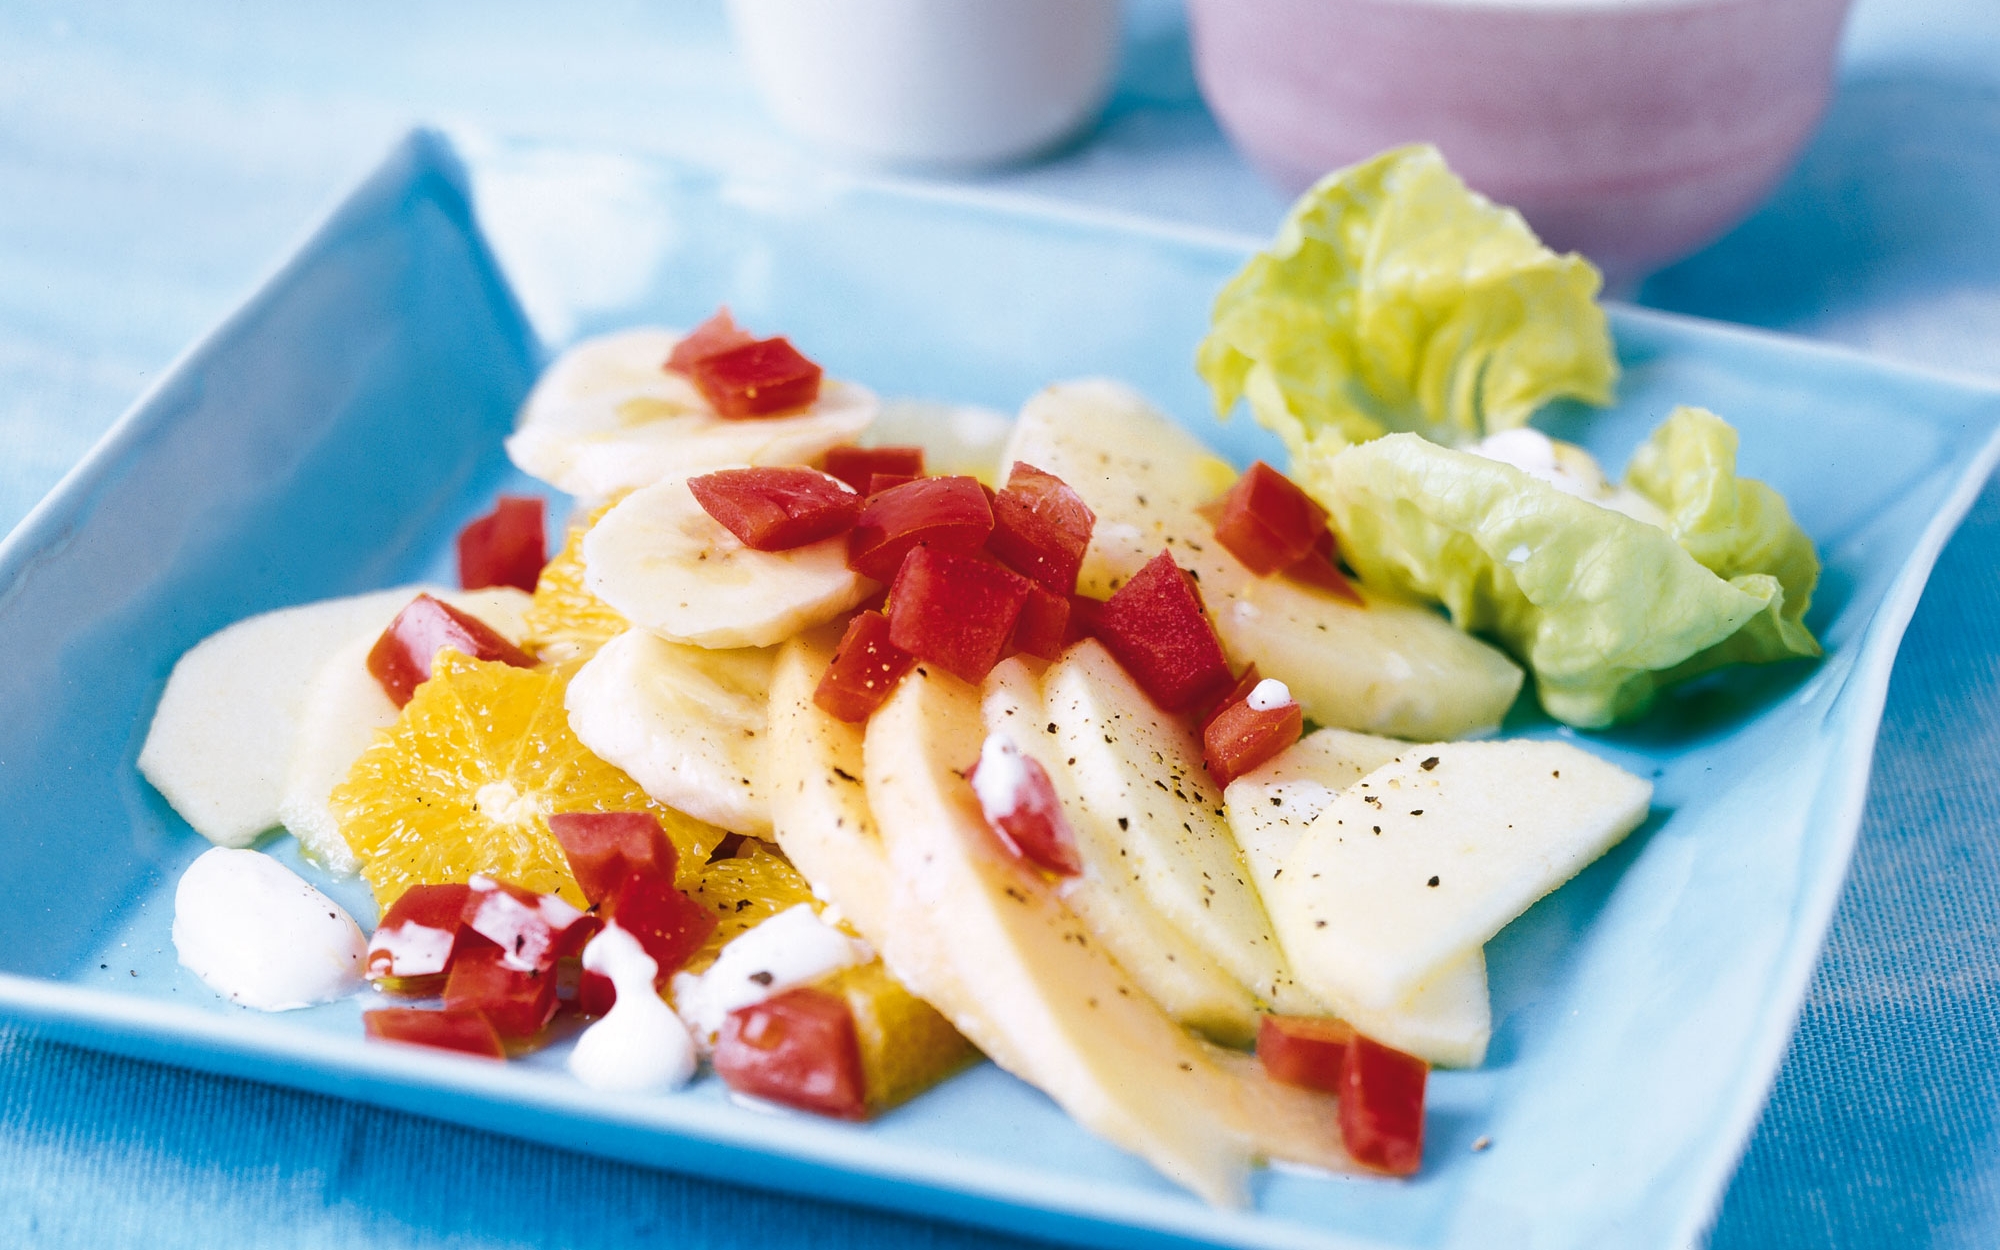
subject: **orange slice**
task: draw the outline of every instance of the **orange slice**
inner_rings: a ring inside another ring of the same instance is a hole
[[[698,973],[713,961],[723,945],[769,917],[798,904],[815,901],[810,888],[791,863],[755,838],[744,839],[733,857],[704,864],[694,871],[682,871],[680,888],[718,915],[718,927],[701,950],[691,959],[687,969]]]
[[[587,811],[649,811],[656,816],[680,853],[682,886],[701,868],[724,832],[651,800],[627,774],[591,754],[569,729],[563,694],[577,663],[530,669],[477,661],[447,649],[434,661],[432,678],[420,685],[395,724],[363,753],[330,798],[330,807],[380,905],[386,908],[412,883],[463,882],[476,873],[487,873],[532,890],[556,893],[581,908],[587,904],[546,821],[551,813]]]
[[[603,643],[629,628],[626,619],[585,587],[581,545],[584,534],[618,501],[616,496],[570,527],[563,548],[544,566],[525,617],[528,632],[523,644],[526,651],[550,662],[585,657],[595,652]]]

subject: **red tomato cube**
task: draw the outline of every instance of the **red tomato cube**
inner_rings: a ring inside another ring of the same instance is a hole
[[[579,978],[574,996],[566,1005],[576,1013],[587,1016],[600,1017],[607,1014],[616,1001],[615,983],[608,977],[600,973],[582,969],[579,962],[578,968]]]
[[[561,951],[559,939],[570,929],[586,919],[583,914],[555,895],[541,895],[482,874],[472,877],[461,917],[466,928],[499,946],[505,965],[517,971],[543,972],[551,968]]]
[[[536,661],[476,618],[426,594],[420,594],[399,613],[368,654],[367,667],[399,709],[407,703],[418,685],[429,678],[433,659],[438,651],[449,647],[475,659],[502,662],[516,667],[533,668]]]
[[[524,1040],[536,1036],[551,1019],[557,1006],[554,969],[522,970],[509,964],[505,952],[497,945],[481,944],[461,952],[455,959],[443,992],[444,1007],[451,1010],[476,1011],[483,1014],[503,1039]]]
[[[1059,595],[1072,594],[1094,524],[1094,514],[1081,497],[1058,477],[1018,461],[1014,463],[1007,484],[993,499],[994,529],[987,546],[1000,561]]]
[[[920,660],[930,661],[963,680],[977,684],[998,663],[1013,632],[1030,584],[1029,580],[981,555],[966,555],[924,547],[911,551],[892,585],[888,616],[890,643]]]
[[[571,873],[592,907],[604,903],[633,872],[652,874],[670,883],[675,880],[678,852],[654,816],[646,812],[582,812],[554,814],[548,820],[549,828],[563,848]]]
[[[1328,513],[1299,487],[1263,461],[1258,461],[1225,493],[1219,515],[1215,519],[1215,536],[1242,564],[1261,577],[1282,571],[1311,551],[1319,535],[1327,530]]]
[[[1070,610],[1065,632],[1065,647],[1086,638],[1096,638],[1105,602],[1073,593],[1069,598]]]
[[[500,496],[494,511],[469,523],[457,537],[457,550],[461,586],[468,590],[496,586],[511,586],[532,594],[546,560],[545,501],[538,497]]]
[[[980,551],[994,527],[993,513],[985,491],[977,480],[968,476],[926,477],[870,495],[849,537],[848,566],[878,581],[889,582],[896,576],[907,554],[919,546],[960,553]]]
[[[476,1010],[427,1010],[412,1008],[386,1008],[363,1012],[364,1032],[368,1039],[430,1047],[504,1061],[506,1053],[501,1037],[487,1018]]]
[[[851,528],[863,509],[863,497],[835,478],[807,467],[733,468],[693,477],[687,485],[701,507],[748,547],[762,552],[787,550],[832,537]]]
[[[877,472],[870,475],[865,491],[865,495],[872,496],[901,485],[920,480],[922,475]]]
[[[1347,1052],[1356,1033],[1346,1022],[1332,1017],[1306,1017],[1263,1015],[1260,1019],[1255,1052],[1265,1070],[1273,1080],[1338,1095]]]
[[[1074,835],[1047,771],[1002,734],[987,738],[980,757],[967,775],[989,826],[1015,856],[1059,876],[1078,876],[1082,866],[1076,850]]]
[[[1056,594],[1041,584],[1030,582],[1010,643],[1014,649],[1040,658],[1053,660],[1060,655],[1068,642],[1071,611],[1071,599]]]
[[[656,963],[655,984],[662,985],[698,951],[718,924],[714,914],[679,890],[670,881],[651,873],[635,872],[628,876],[608,906],[608,919],[630,934]]]
[[[1227,786],[1230,782],[1274,758],[1298,740],[1303,730],[1302,708],[1294,699],[1274,708],[1257,709],[1246,700],[1234,702],[1222,709],[1203,731],[1204,762],[1217,786]]]
[[[864,722],[890,695],[916,659],[890,642],[890,622],[881,612],[860,612],[851,620],[829,666],[815,690],[814,703],[834,718],[851,723]]]
[[[462,926],[461,915],[471,888],[463,883],[415,884],[407,888],[385,912],[372,935],[367,954],[367,974],[370,979],[432,977],[448,972]]]
[[[821,368],[796,350],[784,337],[751,341],[698,357],[688,365],[688,374],[703,397],[720,416],[739,419],[781,415],[811,406],[818,398],[822,377]]]
[[[736,1092],[806,1111],[851,1120],[867,1118],[866,1089],[859,1044],[851,1012],[843,997],[803,986],[728,1014],[711,1059],[715,1072]]]
[[[1164,551],[1140,570],[1105,603],[1096,626],[1096,635],[1154,701],[1169,712],[1185,711],[1231,685],[1231,677],[1220,643],[1205,614],[1192,579]]]
[[[1366,606],[1365,601],[1339,567],[1334,535],[1328,528],[1321,533],[1312,550],[1284,570],[1284,577],[1300,584],[1328,591],[1359,606]]]
[[[1363,1164],[1393,1175],[1411,1175],[1419,1169],[1422,1153],[1425,1088],[1429,1065],[1419,1058],[1384,1045],[1357,1033],[1347,1052],[1341,1073],[1339,1115],[1343,1141],[1350,1155]]]
[[[665,371],[689,375],[695,361],[722,351],[755,342],[753,335],[737,326],[725,305],[675,344],[664,366]]]
[[[1247,666],[1231,688],[1206,705],[1197,705],[1196,723],[1198,731],[1205,735],[1208,728],[1220,714],[1232,705],[1245,699],[1261,679],[1254,661]]]
[[[900,445],[866,448],[854,445],[843,445],[828,450],[825,459],[825,472],[845,482],[863,494],[873,493],[869,483],[875,475],[891,475],[914,479],[924,475],[924,450],[921,446]]]

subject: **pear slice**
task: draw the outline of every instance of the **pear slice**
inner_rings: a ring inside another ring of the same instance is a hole
[[[1284,681],[1314,723],[1418,740],[1455,738],[1496,728],[1519,693],[1524,674],[1505,654],[1455,628],[1435,610],[1360,588],[1366,607],[1280,577],[1256,578],[1215,541],[1211,524],[1194,510],[1225,492],[1236,474],[1188,432],[1128,387],[1101,379],[1048,386],[1025,404],[1004,455],[1008,465],[1020,459],[1064,479],[1098,515],[1079,579],[1079,592],[1104,599],[1164,548],[1199,580],[1206,606],[1232,663],[1240,667],[1254,661],[1263,675]]]
[[[1114,835],[1122,858],[1129,859],[1134,877],[1158,912],[1256,997],[1284,1012],[1311,1010],[1310,1000],[1299,994],[1246,865],[1225,822],[1223,798],[1206,773],[1201,745],[1185,720],[1160,710],[1100,643],[1088,639],[1069,649],[1046,673],[1042,699],[1074,788],[1076,818]]]
[[[1041,1089],[1085,1127],[1147,1159],[1164,1174],[1216,1205],[1245,1204],[1248,1167],[1259,1156],[1350,1171],[1330,1099],[1270,1082],[1253,1066],[1225,1059],[1183,1030],[1135,984],[1038,872],[1012,855],[987,828],[964,770],[976,760],[985,734],[977,690],[921,663],[868,723],[864,753],[866,790],[894,875],[889,915],[879,946],[891,971],[1004,1068]]]
[[[1641,824],[1649,807],[1651,784],[1568,743],[1513,740],[1438,744],[1412,750],[1343,791],[1309,826],[1264,892],[1302,984],[1328,1002],[1363,1009],[1393,1009]]]
[[[1261,890],[1283,873],[1284,862],[1310,823],[1347,788],[1412,748],[1409,743],[1336,729],[1322,729],[1308,735],[1263,766],[1233,781],[1224,792],[1229,824]],[[1368,1036],[1445,1067],[1478,1067],[1491,1037],[1491,1011],[1483,950],[1476,949],[1439,970],[1405,1002],[1388,1009],[1373,1009],[1342,1001],[1325,1001],[1326,1011],[1344,1019]],[[1305,947],[1286,931],[1275,908],[1271,914],[1280,944],[1288,954]]]
[[[1256,1002],[1213,958],[1168,923],[1148,899],[1137,863],[1125,848],[1124,837],[1104,808],[1084,801],[1043,706],[1040,665],[1019,656],[1002,661],[989,675],[982,689],[982,711],[987,732],[1004,734],[1048,773],[1075,834],[1082,874],[1062,880],[1057,893],[1147,993],[1176,1020],[1227,1044],[1248,1044],[1257,1028]]]

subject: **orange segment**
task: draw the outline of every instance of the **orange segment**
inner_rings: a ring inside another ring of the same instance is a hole
[[[800,903],[814,902],[810,887],[789,862],[757,839],[745,839],[734,857],[704,864],[697,871],[681,873],[681,889],[716,913],[720,924],[702,949],[690,960],[688,970],[698,972],[711,964],[723,945],[767,918]]]
[[[581,542],[588,530],[617,502],[616,497],[588,514],[580,523],[570,526],[563,548],[543,568],[525,617],[528,633],[522,647],[548,661],[587,657],[606,641],[629,628],[626,619],[585,587]]]
[[[412,883],[461,882],[482,871],[538,892],[555,892],[580,908],[587,904],[546,821],[551,813],[583,811],[649,811],[656,816],[679,851],[684,887],[723,836],[722,831],[651,800],[628,775],[590,753],[570,731],[563,696],[577,663],[528,670],[471,659],[447,649],[434,661],[432,678],[419,686],[395,725],[365,751],[330,798],[331,811],[384,909]]]

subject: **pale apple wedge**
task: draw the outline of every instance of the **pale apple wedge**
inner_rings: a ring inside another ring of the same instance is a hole
[[[1247,1174],[1252,1161],[1265,1156],[1326,1168],[1349,1169],[1330,1102],[1322,1096],[1276,1086],[1250,1068],[1220,1060],[1147,997],[1037,872],[1012,855],[987,828],[963,769],[977,759],[984,734],[977,690],[921,663],[867,726],[864,755],[867,793],[894,875],[890,914],[880,949],[899,980],[935,1006],[999,1065],[1044,1091],[1085,1127],[1145,1158],[1163,1173],[1212,1203],[1240,1207],[1247,1199]],[[1265,1114],[1274,1099],[1318,1105],[1297,1114]]]
[[[1243,1045],[1255,1036],[1258,1009],[1252,996],[1211,957],[1166,920],[1148,899],[1139,866],[1127,851],[1123,834],[1102,808],[1084,801],[1042,703],[1040,663],[1019,656],[1004,661],[990,673],[982,689],[982,710],[987,733],[1003,733],[1050,775],[1075,835],[1083,873],[1060,882],[1058,894],[1147,994],[1175,1019],[1221,1042]]]
[[[1251,868],[1260,892],[1283,873],[1284,862],[1312,820],[1344,790],[1413,747],[1406,742],[1336,729],[1322,729],[1308,735],[1263,766],[1233,781],[1224,792],[1229,825]],[[1352,1002],[1322,1001],[1325,1010],[1348,1021],[1370,1037],[1445,1067],[1478,1067],[1491,1037],[1491,1009],[1483,950],[1476,949],[1438,971],[1406,1001],[1388,1009],[1360,1007]],[[1288,934],[1277,911],[1271,913],[1279,943],[1288,955],[1310,947]]]
[[[1286,1012],[1308,1008],[1286,966],[1245,861],[1227,827],[1222,796],[1206,774],[1200,742],[1184,719],[1161,711],[1100,644],[1089,639],[1070,648],[1044,675],[1043,704],[1074,789],[1076,819],[1107,831],[1146,897],[1163,917],[1261,1001]]]
[[[1386,1009],[1400,1004],[1638,826],[1647,814],[1651,784],[1566,742],[1514,740],[1499,742],[1441,743],[1408,752],[1343,792],[1311,823],[1265,892],[1301,982],[1328,1003]]]

